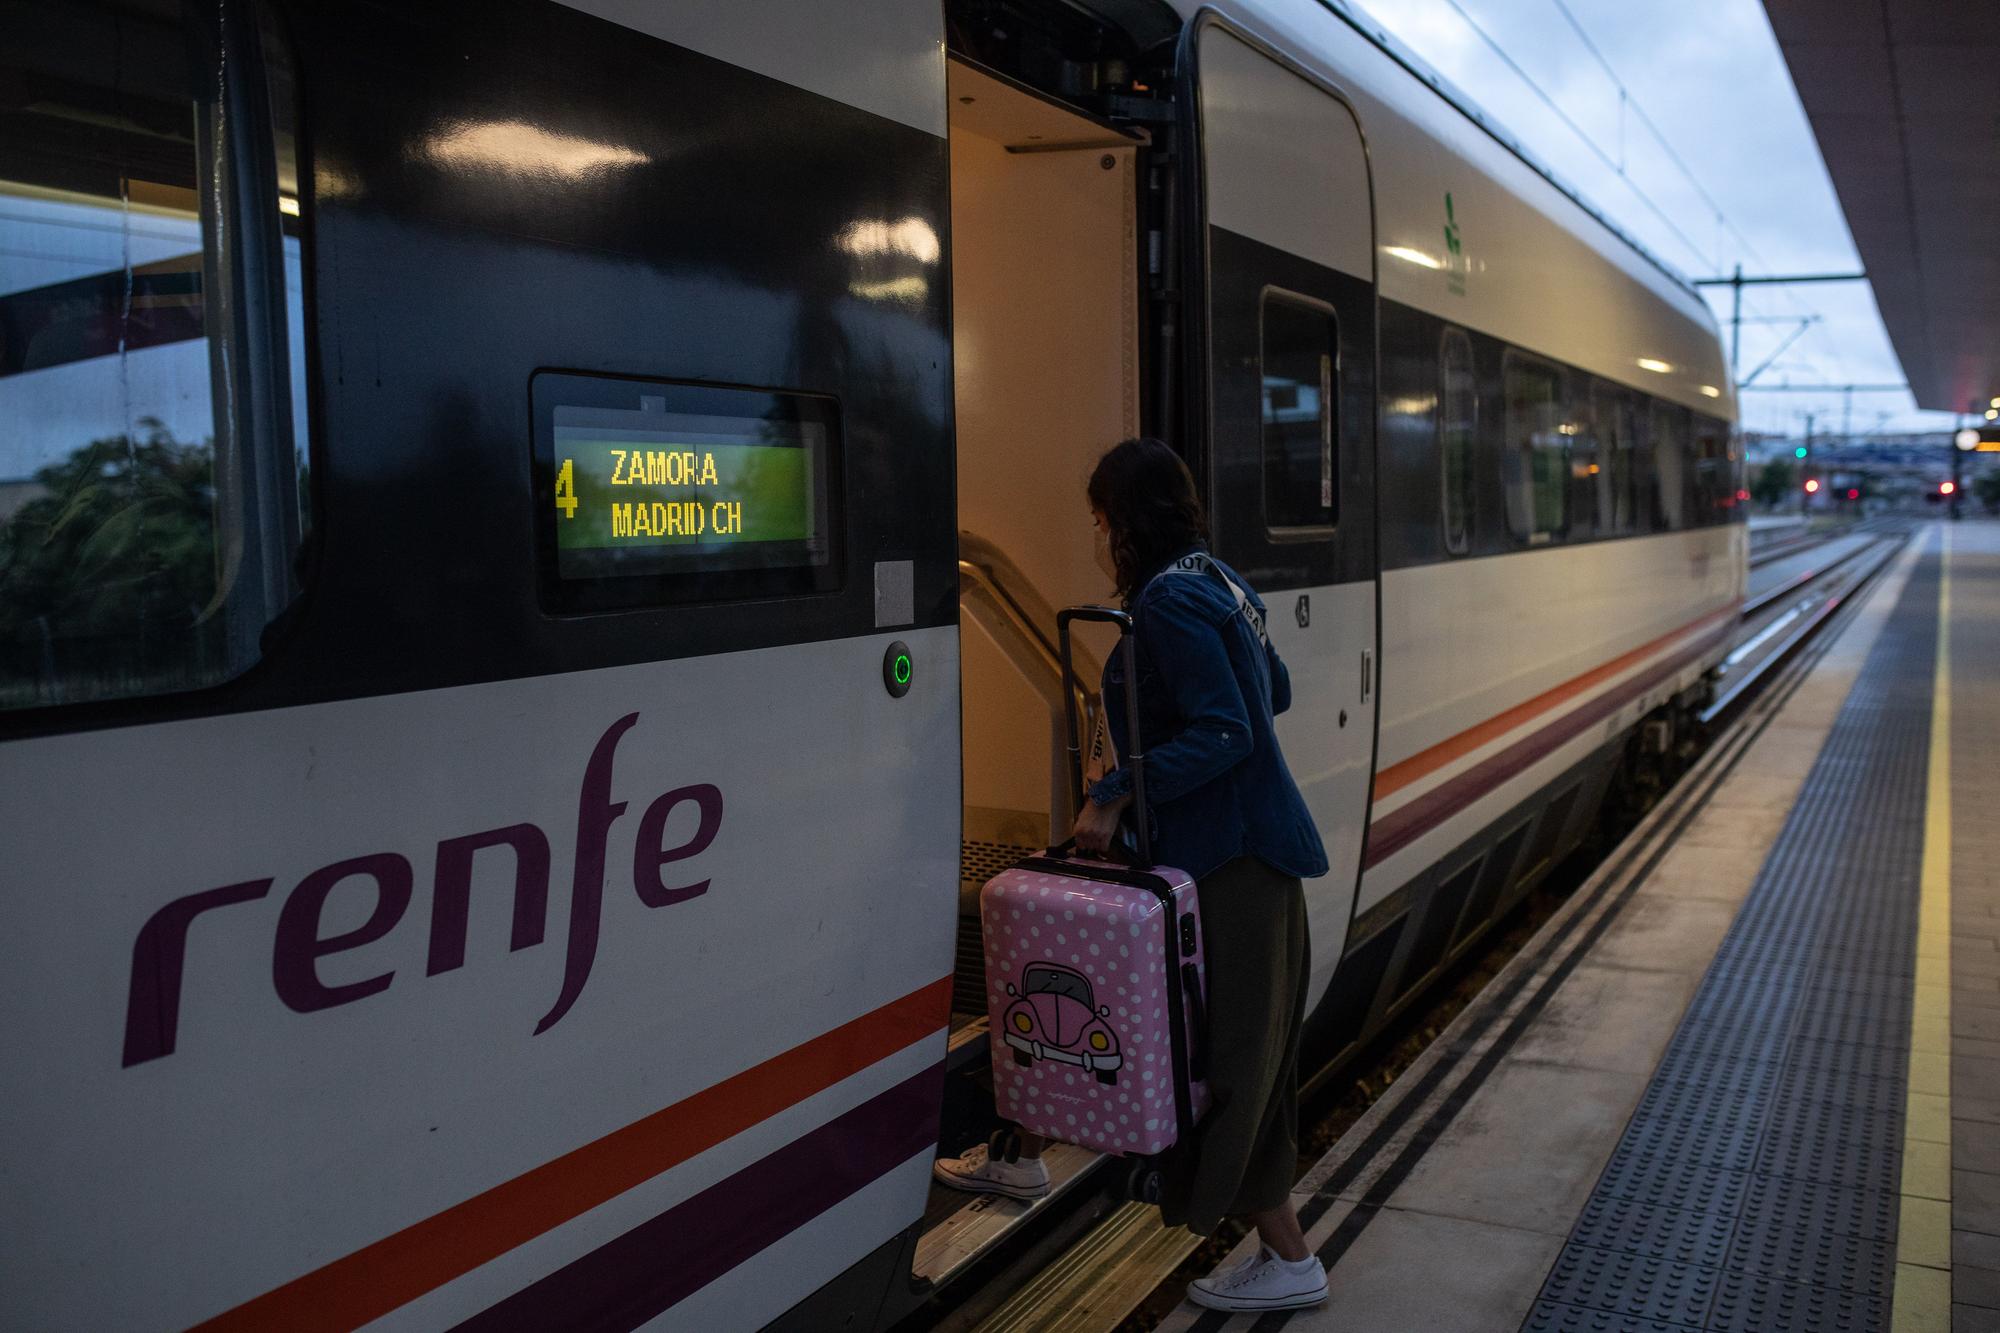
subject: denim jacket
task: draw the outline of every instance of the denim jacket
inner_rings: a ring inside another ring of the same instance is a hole
[[[1231,588],[1211,573],[1181,571],[1176,562],[1142,586],[1129,608],[1134,618],[1145,779],[1155,859],[1200,879],[1237,856],[1254,855],[1281,873],[1307,878],[1325,874],[1329,866],[1319,834],[1286,765],[1275,734],[1274,718],[1291,704],[1289,674],[1260,631],[1263,604],[1227,566],[1212,562],[1256,610],[1256,623],[1241,609]],[[1128,752],[1122,654],[1114,653],[1104,668],[1103,696],[1118,754]],[[1090,786],[1090,800],[1101,805],[1131,793],[1131,773],[1120,767]]]

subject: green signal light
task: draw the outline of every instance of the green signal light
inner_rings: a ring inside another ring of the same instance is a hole
[[[898,684],[907,684],[911,678],[912,666],[909,656],[900,655],[895,659],[893,671],[895,679]]]
[[[1795,457],[1802,460],[1808,456],[1808,449],[1804,446],[1797,446],[1794,451]]]

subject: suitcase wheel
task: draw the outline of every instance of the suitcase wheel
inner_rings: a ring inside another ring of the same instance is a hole
[[[1117,1075],[1115,1071],[1105,1070],[1100,1070],[1095,1072],[1097,1080],[1100,1084],[1109,1085],[1115,1085],[1117,1081]]]
[[[1140,1203],[1157,1204],[1162,1200],[1164,1180],[1163,1171],[1149,1159],[1143,1159],[1133,1163],[1126,1178],[1126,1193],[1129,1198]]]

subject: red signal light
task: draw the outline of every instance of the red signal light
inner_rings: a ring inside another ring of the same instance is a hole
[[[1852,500],[1858,500],[1860,497],[1860,490],[1851,487],[1847,492],[1847,499]]]
[[[1940,494],[1948,496],[1954,494],[1957,488],[1954,482],[1948,481],[1940,483],[1939,490]]]
[[[1818,492],[1820,488],[1820,482],[1816,479],[1807,479],[1804,484],[1804,489],[1807,494],[1814,494]]]

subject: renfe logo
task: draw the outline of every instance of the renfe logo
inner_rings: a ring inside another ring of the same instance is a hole
[[[341,985],[326,985],[318,975],[317,960],[379,941],[399,924],[412,899],[414,875],[410,861],[395,852],[378,852],[325,865],[301,879],[280,910],[273,943],[272,980],[279,999],[301,1014],[346,1004],[388,989],[393,971]],[[546,932],[551,864],[550,842],[539,826],[523,823],[448,839],[437,843],[426,975],[434,976],[464,965],[474,855],[482,850],[504,847],[514,853],[515,881],[510,952],[542,943]],[[265,878],[192,893],[160,908],[142,927],[134,943],[122,1064],[127,1068],[174,1052],[188,929],[202,913],[264,898],[275,881]],[[559,996],[535,1029],[538,1035],[558,1023],[582,993],[597,952],[609,830],[628,804],[611,800],[612,770],[618,741],[639,721],[636,711],[618,719],[598,740],[587,763],[578,800],[575,858],[565,972]],[[633,851],[632,886],[647,907],[667,907],[705,894],[709,880],[669,888],[662,873],[666,866],[698,855],[714,841],[723,813],[722,793],[709,783],[670,790],[650,803],[640,819]],[[321,933],[322,910],[334,887],[345,880],[372,880],[376,900],[367,921],[355,929],[327,937]],[[698,806],[700,825],[686,842],[665,847],[663,836],[673,811],[684,802]]]

